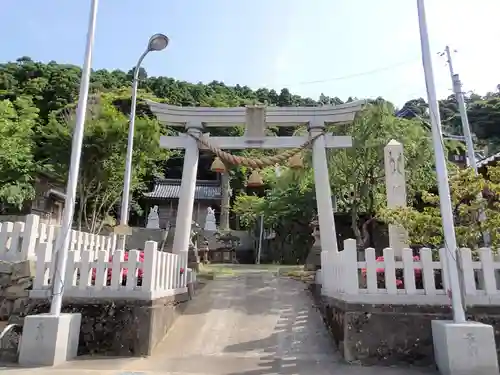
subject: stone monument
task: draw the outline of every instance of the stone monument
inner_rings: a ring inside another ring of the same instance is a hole
[[[207,208],[207,213],[205,221],[204,230],[209,232],[213,232],[217,231],[215,213],[215,211],[210,207]]]
[[[160,229],[159,222],[158,207],[156,204],[152,209],[151,207],[150,214],[149,212],[146,228],[149,229]]]
[[[395,140],[391,140],[384,148],[385,177],[386,183],[387,204],[390,209],[407,206],[406,187],[403,146],[402,144]],[[389,246],[394,249],[396,257],[400,258],[402,255],[402,250],[407,247],[408,235],[407,231],[403,228],[397,225],[389,224]]]

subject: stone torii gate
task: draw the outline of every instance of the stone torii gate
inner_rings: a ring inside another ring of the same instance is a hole
[[[199,153],[199,149],[207,149],[197,138],[214,148],[232,150],[252,148],[261,149],[280,149],[301,147],[313,137],[312,154],[319,226],[321,235],[320,239],[322,251],[338,251],[326,153],[326,148],[347,148],[352,146],[352,138],[348,136],[335,136],[324,133],[326,125],[349,122],[353,120],[356,113],[363,107],[364,101],[358,101],[335,106],[309,107],[275,107],[255,106],[228,108],[194,107],[182,107],[148,101],[151,110],[162,124],[184,128],[188,134],[182,132],[177,136],[161,136],[160,146],[169,149],[185,149],[185,153],[173,246],[173,252],[177,253],[188,250],[191,228]],[[264,135],[267,126],[298,126],[307,124],[310,135],[280,137]],[[203,134],[203,130],[213,127],[232,127],[245,125],[245,134],[241,137],[210,137],[209,133]]]

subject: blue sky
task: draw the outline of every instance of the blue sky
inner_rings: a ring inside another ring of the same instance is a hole
[[[349,96],[366,97],[382,96],[400,105],[410,98],[426,95],[421,66],[416,4],[414,0],[112,0],[100,0],[93,67],[128,70],[135,64],[150,35],[159,32],[167,34],[172,40],[168,50],[148,55],[143,65],[150,75],[163,75],[193,82],[218,80],[230,85],[237,84],[278,89],[288,87],[292,92],[317,98],[320,93],[345,99]],[[465,89],[483,93],[494,90],[500,82],[500,59],[498,18],[500,14],[500,0],[426,0],[432,50],[436,53],[434,66],[439,97],[450,95],[450,80],[444,60],[436,55],[448,44],[458,51],[454,56],[456,71],[460,73]],[[2,0],[2,9],[0,61],[13,60],[24,55],[46,62],[51,60],[82,65],[90,0]]]

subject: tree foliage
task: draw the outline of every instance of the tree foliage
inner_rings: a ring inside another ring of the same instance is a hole
[[[268,187],[263,198],[253,195],[241,194],[236,199],[233,206],[233,211],[239,215],[241,223],[248,228],[253,228],[262,214],[266,228],[272,230],[276,235],[269,253],[272,261],[283,263],[292,263],[303,262],[307,256],[312,241],[310,224],[316,212],[314,201],[313,176],[310,169],[298,172],[288,168],[281,168],[278,176],[274,168],[269,168],[264,171],[264,180]]]
[[[450,178],[450,188],[457,243],[459,247],[467,247],[476,250],[482,242],[482,233],[490,233],[491,243],[495,249],[500,243],[498,229],[500,225],[500,167],[490,167],[486,179],[483,175],[476,176],[472,169],[456,170]],[[435,248],[444,247],[444,236],[441,221],[441,215],[438,195],[426,191],[421,193],[425,206],[421,209],[413,207],[391,209],[382,209],[379,214],[382,219],[388,223],[399,225],[408,231],[410,242],[414,245],[426,246]],[[484,212],[484,218],[480,220],[480,212]]]
[[[20,208],[26,200],[34,198],[34,189],[33,184],[37,166],[33,157],[33,150],[34,146],[32,136],[38,115],[37,109],[33,107],[30,99],[25,97],[19,97],[13,101],[7,100],[0,100],[0,202],[4,205]]]
[[[112,215],[116,217],[116,207],[120,200],[122,194],[128,133],[128,121],[125,115],[117,110],[109,101],[109,96],[104,95],[100,97],[94,97],[90,103],[84,135],[78,190],[79,207],[77,220],[79,228],[83,226],[93,232],[99,232]],[[131,194],[138,191],[145,192],[147,180],[162,174],[162,162],[168,158],[168,151],[159,147],[159,140],[162,130],[156,119],[139,118],[135,124],[131,187]],[[53,114],[46,125],[41,129],[39,135],[47,146],[41,156],[50,162],[58,176],[63,180],[67,178],[72,141],[71,137],[74,125],[74,112],[70,110]]]
[[[375,218],[374,214],[381,206],[386,205],[386,197],[384,165],[384,147],[393,139],[403,144],[404,150],[408,197],[413,197],[415,191],[429,188],[435,180],[433,169],[429,132],[422,128],[419,122],[396,117],[390,105],[384,102],[378,102],[370,106],[339,133],[353,136],[353,147],[349,148],[332,150],[329,155],[330,177],[332,192],[337,200],[338,206],[341,211],[350,213],[351,219],[351,226],[359,246],[369,246],[369,234],[367,227]],[[360,223],[360,214],[368,214],[369,219]]]
[[[26,56],[0,65],[0,202],[3,208],[10,205],[19,206],[33,197],[33,183],[38,172],[45,170],[53,171],[64,183],[69,161],[72,114],[77,100],[81,69],[74,65],[36,62]],[[428,110],[424,99],[416,98],[406,103],[399,111],[381,99],[376,101],[377,108],[366,112],[350,125],[333,129],[336,134],[351,134],[354,138],[354,147],[347,150],[336,150],[329,153],[330,180],[341,211],[350,212],[353,219],[353,229],[360,243],[366,243],[365,228],[358,217],[362,211],[371,215],[384,203],[382,156],[383,146],[392,138],[404,143],[407,169],[409,198],[432,183],[432,159],[428,144]],[[80,207],[77,213],[80,224],[97,230],[108,217],[117,218],[116,206],[120,198],[130,102],[131,70],[127,71],[94,70],[91,77],[91,92],[100,102],[92,104],[86,127],[79,192]],[[143,68],[140,73],[139,98],[136,123],[133,180],[133,209],[141,213],[137,203],[142,191],[154,176],[180,174],[182,167],[182,155],[167,162],[170,155],[158,147],[158,136],[170,130],[154,121],[148,108],[142,100],[146,98],[175,105],[229,107],[258,103],[274,106],[315,106],[343,103],[338,97],[321,94],[318,100],[299,96],[286,89],[276,90],[262,88],[255,90],[243,85],[227,86],[223,82],[213,81],[207,84],[180,81],[167,77],[150,77]],[[268,175],[268,191],[259,197],[242,195],[236,199],[234,210],[240,213],[242,224],[249,226],[254,225],[259,214],[265,214],[267,226],[283,232],[296,233],[299,229],[293,225],[307,222],[314,214],[315,203],[311,165],[306,153],[306,169],[301,173],[286,171],[277,179]],[[467,103],[471,125],[480,145],[488,146],[490,152],[500,150],[500,135],[496,129],[500,117],[499,92],[467,95]],[[453,134],[460,134],[460,123],[455,100],[451,97],[440,101],[444,130]],[[245,190],[244,179],[248,172],[245,168],[233,168],[231,185],[236,196]],[[214,129],[213,135],[241,135],[242,128]],[[294,128],[281,127],[267,130],[274,135],[292,135]],[[258,157],[264,152],[248,150],[240,153]],[[297,236],[310,231],[304,223]]]

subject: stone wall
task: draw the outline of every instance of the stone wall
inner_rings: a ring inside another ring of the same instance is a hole
[[[435,367],[431,326],[431,320],[448,319],[452,318],[450,306],[416,305],[376,305],[349,303],[330,297],[320,296],[318,285],[312,284],[311,290],[325,322],[345,360],[365,365],[407,365],[427,367]],[[474,306],[467,309],[468,319],[492,325],[494,329],[498,355],[500,360],[500,306]]]
[[[108,300],[87,298],[83,299],[67,298],[63,300],[63,312],[78,312],[82,314],[78,355],[93,354],[112,356],[141,356],[150,355],[152,351],[163,338],[178,315],[182,311],[190,297],[186,292],[185,294],[166,297],[154,300],[144,301],[120,299]],[[0,262],[0,328],[8,323],[22,324],[24,316],[31,314],[48,313],[50,308],[50,301],[46,299],[30,299],[29,294],[34,274],[34,261],[27,261],[14,263]],[[13,332],[2,340],[3,349],[0,349],[0,360],[15,360],[19,333]]]
[[[0,321],[4,321],[8,320],[12,313],[21,309],[23,301],[27,299],[32,286],[32,282],[35,271],[35,262],[26,260],[12,263],[10,262],[0,261]]]
[[[118,300],[64,299],[62,312],[78,312],[82,314],[82,319],[79,342],[78,355],[85,355],[89,354],[109,356],[145,356],[150,355],[155,347],[164,337],[170,327],[184,307],[189,298],[187,294],[172,296],[149,301],[127,300]],[[50,303],[46,300],[30,300],[24,310],[24,314],[35,314],[49,312]]]
[[[25,305],[29,300],[28,295],[31,288],[34,274],[34,261],[24,261],[12,263],[3,261],[0,261],[0,334],[8,324],[15,321],[14,317],[24,314]],[[0,360],[5,361],[16,361],[17,357],[17,348],[21,331],[19,328],[13,327],[0,341]],[[13,320],[9,321],[10,317]]]

